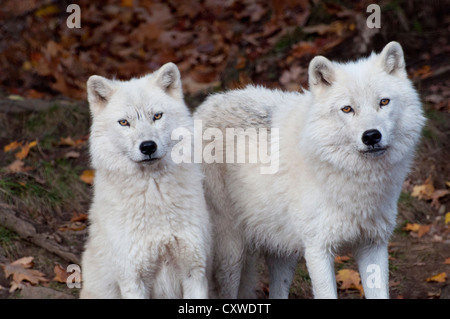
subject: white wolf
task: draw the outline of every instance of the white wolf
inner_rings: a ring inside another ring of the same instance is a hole
[[[81,298],[121,298],[208,298],[207,266],[210,253],[210,223],[203,192],[203,176],[200,166],[195,164],[175,164],[171,158],[171,150],[175,143],[170,136],[175,127],[193,131],[193,120],[184,102],[179,72],[174,63],[168,63],[155,72],[144,77],[123,82],[92,75],[87,82],[88,96],[93,121],[90,138],[90,152],[95,173],[93,202],[89,214],[90,223],[89,236],[82,258],[83,287]]]
[[[279,128],[279,172],[271,175],[260,174],[260,164],[203,164],[205,175],[205,195],[215,228],[214,271],[220,297],[252,297],[255,274],[255,252],[264,252],[269,270],[270,298],[287,298],[298,258],[304,256],[312,283],[315,298],[337,298],[337,293],[333,257],[345,249],[351,250],[358,263],[366,298],[388,298],[388,241],[396,223],[397,201],[405,178],[413,160],[415,148],[425,121],[419,97],[406,73],[402,48],[397,42],[391,42],[380,53],[349,63],[337,63],[320,56],[314,58],[309,65],[309,90],[302,94],[277,91],[251,86],[244,89],[211,96],[198,109],[194,115],[194,120],[202,120],[203,128]]]

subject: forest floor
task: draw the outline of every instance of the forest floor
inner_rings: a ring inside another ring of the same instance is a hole
[[[82,9],[91,13],[83,16],[84,28],[73,36],[64,29],[51,26],[66,13],[50,1],[26,1],[32,9],[12,8],[15,1],[7,2],[0,16],[5,22],[2,27],[5,35],[0,42],[0,134],[0,298],[78,298],[79,289],[66,286],[69,264],[79,264],[88,229],[88,210],[92,195],[92,171],[90,167],[87,143],[91,116],[85,98],[85,82],[89,74],[116,75],[125,78],[138,74],[144,68],[156,68],[169,58],[179,64],[186,87],[186,101],[192,110],[210,93],[253,83],[289,90],[307,86],[306,69],[312,56],[322,54],[333,60],[353,59],[368,54],[372,49],[378,51],[390,40],[398,40],[404,47],[408,74],[420,93],[427,119],[413,168],[404,184],[398,205],[399,211],[397,225],[389,246],[390,298],[419,299],[450,299],[450,152],[450,81],[448,32],[450,21],[441,14],[442,8],[422,3],[423,8],[411,8],[403,1],[398,1],[396,7],[383,6],[388,18],[379,33],[367,33],[358,21],[367,16],[363,5],[347,1],[325,1],[325,5],[307,1],[296,1],[301,5],[288,12],[278,5],[266,6],[263,1],[253,0],[224,8],[210,0],[211,8],[193,7],[173,10],[175,1],[157,5],[159,29],[152,29],[143,17],[147,11],[138,10],[126,1],[112,1],[103,9],[80,0]],[[340,256],[336,258],[339,298],[363,298],[356,266],[352,256]],[[312,298],[310,280],[305,265],[300,261],[289,298]],[[161,53],[155,54],[154,39],[168,37],[185,51],[166,45]],[[265,299],[268,295],[267,269],[260,264],[261,284],[258,296]],[[133,29],[153,30],[145,38],[127,29],[134,14]],[[109,46],[103,46],[102,39],[112,33],[117,34]],[[185,23],[171,24],[173,15]],[[143,47],[132,47],[139,41],[147,44]],[[157,11],[147,8],[154,19]],[[415,19],[404,20],[405,15]],[[232,17],[235,24],[228,24]],[[125,50],[129,46],[137,50]],[[20,33],[20,42],[15,38]],[[436,18],[427,20],[423,16]]]

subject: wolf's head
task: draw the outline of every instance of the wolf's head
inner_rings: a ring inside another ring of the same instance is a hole
[[[361,163],[381,161],[393,164],[400,161],[411,153],[418,139],[424,122],[420,100],[411,82],[407,76],[402,48],[398,42],[391,42],[378,54],[373,54],[369,57],[354,62],[340,63],[333,62],[321,56],[315,57],[311,62],[309,68],[309,83],[313,98],[305,134],[323,160],[329,161],[343,168]]]
[[[103,77],[95,75],[90,77],[87,83],[88,98],[93,122],[91,129],[90,144],[92,160],[95,169],[104,168],[111,170],[124,170],[128,168],[145,167],[149,165],[166,161],[170,161],[170,150],[173,145],[171,134],[174,129],[180,127],[191,128],[192,120],[184,103],[179,70],[174,63],[167,63],[153,73],[141,78],[132,79],[128,81],[109,80]]]

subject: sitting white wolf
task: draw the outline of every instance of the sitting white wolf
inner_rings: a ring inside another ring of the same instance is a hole
[[[93,76],[87,81],[88,96],[93,120],[90,137],[90,150],[95,173],[93,202],[89,214],[90,225],[88,242],[82,257],[83,287],[81,293],[81,298],[208,298],[207,276],[211,242],[210,235],[210,223],[202,188],[203,175],[198,164],[175,164],[171,157],[171,150],[176,142],[171,139],[172,130],[182,128],[192,132],[194,123],[184,102],[178,68],[172,63],[168,63],[155,72],[144,77],[124,82]]]
[[[279,171],[274,174],[260,174],[262,164],[239,164],[221,163],[203,164],[205,175],[205,195],[215,228],[214,273],[220,297],[252,297],[255,277],[254,252],[265,253],[270,275],[270,298],[287,298],[298,259],[304,255],[316,298],[336,298],[337,294],[334,266],[334,255],[350,249],[358,263],[366,298],[388,298],[388,242],[396,223],[397,203],[403,183],[410,168],[425,119],[422,112],[420,99],[406,73],[402,48],[397,42],[391,42],[379,53],[350,63],[337,63],[320,56],[314,58],[309,65],[309,80],[310,90],[302,94],[252,87],[211,96],[199,107],[194,116],[194,120],[202,120],[203,129],[218,128],[224,131],[228,128],[279,128]],[[226,144],[235,142],[227,140]]]

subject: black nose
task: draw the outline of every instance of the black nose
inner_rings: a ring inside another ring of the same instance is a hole
[[[157,149],[157,145],[155,142],[150,140],[151,141],[145,141],[140,144],[140,148],[139,146],[141,152],[146,155],[150,155],[154,153]]]
[[[362,137],[362,141],[365,145],[372,146],[376,144],[381,141],[382,137],[382,135],[378,130],[374,129],[370,130],[368,130],[363,133]]]

